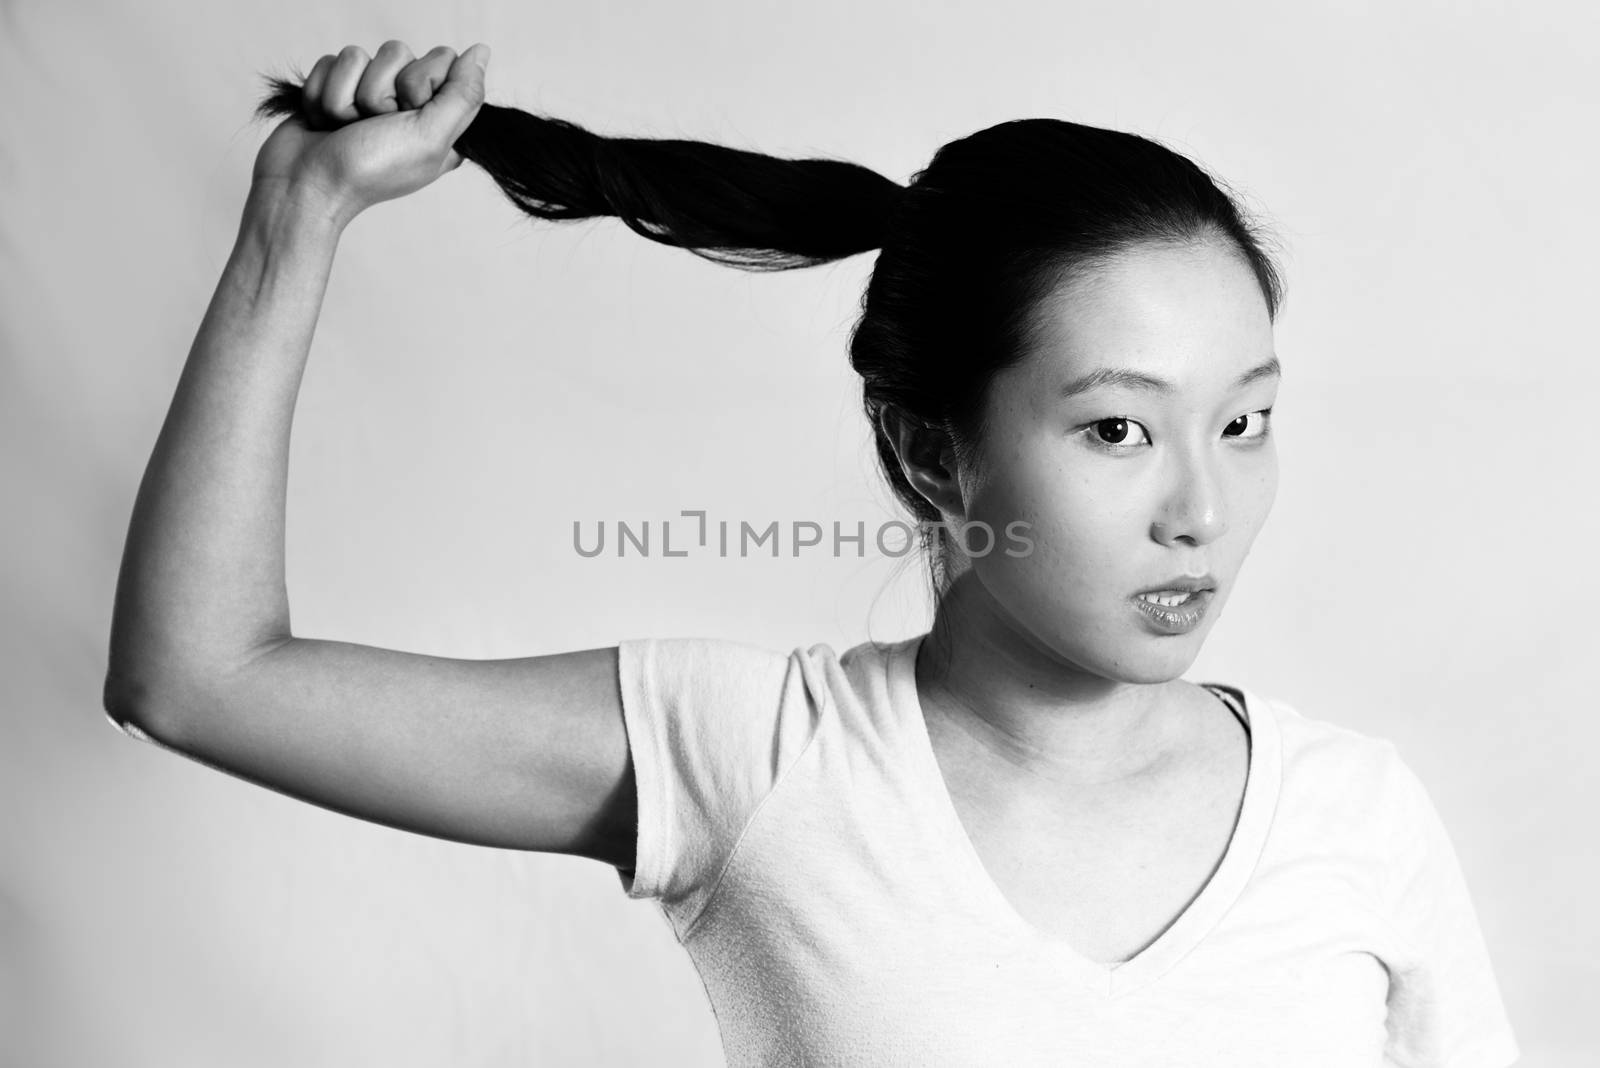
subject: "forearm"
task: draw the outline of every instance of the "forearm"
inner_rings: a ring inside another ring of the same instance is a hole
[[[285,502],[292,415],[337,245],[348,218],[318,199],[278,186],[256,187],[246,201],[236,242],[195,339],[136,496],[117,585],[106,684],[107,711],[144,699],[149,691],[172,680],[196,681],[225,673],[255,650],[290,633],[284,559]]]

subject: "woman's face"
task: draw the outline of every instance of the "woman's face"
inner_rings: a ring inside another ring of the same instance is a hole
[[[1067,285],[1043,308],[1040,346],[992,380],[978,462],[958,475],[967,522],[985,522],[996,534],[994,550],[971,557],[972,572],[991,608],[1044,647],[1090,673],[1126,682],[1166,682],[1186,672],[1213,625],[1276,495],[1278,468],[1269,415],[1278,387],[1272,331],[1264,297],[1250,268],[1227,244],[1209,242],[1192,246],[1145,245]],[[1179,576],[1208,576],[1214,590],[1179,608],[1141,607],[1138,591],[1169,586]],[[1167,382],[1165,389],[1122,376],[1072,394],[1067,388],[1092,373],[1115,372]],[[1021,543],[1006,536],[1006,525],[1023,519],[1033,548],[1020,557]],[[1162,612],[1192,615],[1199,607],[1199,622],[1171,628],[1157,621]],[[972,533],[968,543],[981,553],[984,538]]]

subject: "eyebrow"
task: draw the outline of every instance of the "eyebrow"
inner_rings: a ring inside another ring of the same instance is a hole
[[[1126,368],[1101,368],[1068,382],[1059,392],[1059,397],[1068,398],[1105,386],[1121,386],[1166,394],[1175,393],[1176,387],[1171,381]],[[1275,354],[1261,364],[1246,371],[1234,381],[1231,388],[1235,391],[1260,379],[1281,374],[1281,365]]]

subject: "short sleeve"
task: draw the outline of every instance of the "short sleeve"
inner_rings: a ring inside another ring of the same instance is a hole
[[[699,638],[645,639],[620,641],[618,667],[621,702],[638,795],[638,827],[635,867],[618,873],[628,898],[657,900],[680,932],[691,926],[710,899],[745,830],[761,806],[811,741],[826,694],[814,692],[803,648],[786,654],[730,640]]]
[[[1384,914],[1392,926],[1392,944],[1384,959],[1390,974],[1385,1065],[1403,1068],[1507,1068],[1520,1056],[1456,851],[1426,788],[1390,743],[1390,803],[1387,814],[1392,821],[1384,882]]]

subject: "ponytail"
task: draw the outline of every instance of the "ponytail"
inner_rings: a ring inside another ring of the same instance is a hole
[[[784,159],[749,151],[691,140],[604,137],[568,121],[485,103],[453,148],[487,172],[513,204],[530,216],[556,221],[615,216],[644,238],[690,251],[713,262],[754,271],[776,271],[813,266],[879,248],[904,187],[866,167],[846,161],[822,158]],[[303,84],[268,76],[269,93],[255,111],[259,118],[300,113]]]

